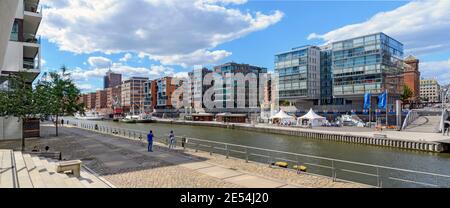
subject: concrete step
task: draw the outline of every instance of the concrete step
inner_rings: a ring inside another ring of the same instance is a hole
[[[56,188],[58,187],[57,183],[50,174],[43,164],[39,157],[33,156],[31,157],[36,166],[37,170],[41,177],[47,188]]]
[[[13,161],[13,152],[10,150],[2,150],[0,153],[2,155],[0,161],[0,173],[1,171],[0,180],[0,188],[14,188],[14,180],[15,180],[13,172],[14,171],[13,166],[14,166]]]
[[[62,174],[56,173],[56,167],[54,164],[50,164],[45,158],[41,158],[41,157],[39,158],[49,174],[52,178],[55,183],[55,188],[67,188],[68,186],[66,182],[65,183],[65,178],[62,176],[66,174]]]
[[[19,184],[18,185],[19,188],[33,188],[33,184],[32,184],[30,176],[26,167],[25,160],[24,160],[22,152],[17,151],[15,152],[14,153],[16,166],[18,181]]]
[[[32,183],[34,188],[45,188],[47,187],[38,170],[38,167],[34,164],[34,160],[32,158],[30,154],[23,154],[23,157]]]
[[[61,174],[59,175],[64,175],[67,181],[71,183],[71,187],[76,188],[96,188],[99,186],[100,186],[97,182],[101,180],[97,179],[90,174],[86,173],[86,171],[82,170],[81,173],[81,177],[79,178],[73,176],[69,176],[65,174]],[[56,166],[59,161],[58,161],[51,159],[46,158],[45,160],[54,167],[56,167]]]

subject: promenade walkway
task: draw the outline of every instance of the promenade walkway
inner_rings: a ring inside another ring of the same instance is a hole
[[[235,159],[227,159],[220,155],[210,155],[206,153],[184,152],[177,150],[170,150],[160,145],[156,145],[152,153],[147,153],[145,144],[140,142],[119,137],[110,136],[70,127],[61,128],[59,138],[51,137],[55,128],[43,125],[42,130],[43,139],[28,141],[28,146],[38,145],[42,146],[49,145],[54,151],[63,151],[63,158],[70,159],[80,159],[90,168],[117,187],[129,187],[150,188],[154,187],[169,188],[179,187],[184,188],[271,188],[322,187],[365,187],[364,185],[345,182],[334,182],[330,179],[325,177],[305,174],[298,175],[293,171],[282,169],[271,168],[266,165],[257,163],[247,163],[243,160]],[[0,148],[6,145],[14,146],[13,142],[8,143],[2,142]]]

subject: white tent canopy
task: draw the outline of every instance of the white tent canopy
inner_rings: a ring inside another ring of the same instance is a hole
[[[280,112],[270,118],[273,120],[279,120],[280,122],[284,121],[288,121],[295,122],[295,118],[294,117],[289,115],[282,110],[280,110]]]
[[[279,119],[290,118],[294,118],[294,117],[289,115],[282,110],[280,110],[280,112],[270,118],[273,119]]]
[[[297,125],[301,125],[305,123],[310,124],[314,127],[319,126],[326,122],[326,118],[318,115],[311,109],[310,110],[310,111],[302,117],[298,118],[297,123]]]

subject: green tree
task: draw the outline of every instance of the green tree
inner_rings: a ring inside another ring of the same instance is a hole
[[[67,72],[67,68],[64,66],[62,66],[60,72],[51,72],[48,77],[44,80],[39,81],[36,87],[36,91],[41,94],[40,98],[37,103],[41,103],[40,110],[44,115],[51,116],[55,116],[56,137],[59,135],[58,129],[59,123],[58,121],[60,116],[68,115],[72,115],[77,112],[84,113],[83,105],[78,103],[78,99],[80,95],[80,90],[76,87],[74,83],[70,78],[70,73]]]
[[[7,87],[0,92],[0,116],[10,116],[17,117],[19,122],[26,123],[28,120],[37,118],[39,114],[36,100],[38,96],[33,89],[26,72],[20,72],[18,73],[9,75],[7,81]],[[24,132],[22,132],[21,145],[21,150],[24,151],[25,149],[25,137]]]
[[[286,100],[282,100],[281,102],[280,100],[280,106],[290,106],[290,102]]]
[[[414,95],[414,94],[411,89],[407,86],[404,86],[403,92],[401,96],[401,100],[404,102],[413,97]]]

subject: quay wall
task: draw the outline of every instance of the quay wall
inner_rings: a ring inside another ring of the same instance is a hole
[[[276,134],[304,137],[314,139],[334,141],[340,142],[360,144],[377,146],[397,148],[420,151],[433,152],[441,153],[448,150],[448,146],[446,144],[435,142],[419,141],[405,140],[389,138],[381,138],[353,135],[344,132],[342,133],[315,131],[312,129],[305,130],[301,129],[289,129],[273,127],[257,126],[246,124],[213,123],[205,122],[177,121],[160,120],[156,120],[157,123],[175,124],[180,125],[202,126],[217,127],[253,131]]]

